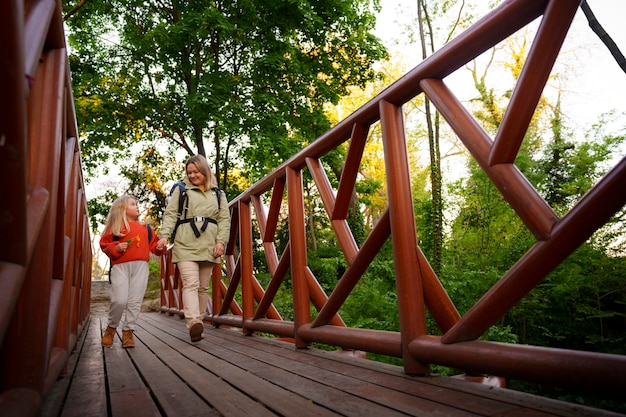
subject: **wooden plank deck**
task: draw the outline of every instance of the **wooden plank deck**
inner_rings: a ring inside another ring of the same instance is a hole
[[[296,350],[292,344],[257,336],[245,336],[237,329],[218,329],[205,324],[204,339],[197,343],[191,343],[183,321],[178,317],[160,313],[142,313],[136,335],[136,348],[122,349],[119,333],[112,348],[101,348],[100,343],[101,333],[106,324],[105,313],[93,313],[69,362],[67,374],[59,380],[45,401],[42,411],[42,417],[63,416],[120,416],[247,416],[373,416],[613,416],[620,415],[507,390],[444,377],[423,378],[406,376],[399,367],[314,349]]]

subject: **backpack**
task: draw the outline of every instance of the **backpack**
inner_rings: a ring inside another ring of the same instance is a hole
[[[152,235],[153,231],[150,225],[148,224],[146,224],[146,226],[148,234],[148,245],[150,245],[150,243],[152,240]],[[108,275],[109,279],[109,282],[111,282],[111,273],[112,265],[110,261],[109,264],[109,271]],[[119,241],[120,236],[113,235],[113,241]]]
[[[217,220],[206,217],[195,217],[189,218],[187,217],[188,203],[188,198],[186,186],[182,181],[179,181],[174,184],[170,190],[169,195],[171,197],[175,189],[179,186],[179,195],[177,216],[177,220],[171,235],[170,239],[173,243],[179,225],[185,223],[190,223],[191,226],[196,238],[200,236],[200,231],[204,232],[209,223],[217,224]],[[218,205],[218,210],[221,209],[221,194],[222,190],[217,187],[210,188],[215,192]],[[203,223],[199,231],[196,225],[196,221],[202,221]]]

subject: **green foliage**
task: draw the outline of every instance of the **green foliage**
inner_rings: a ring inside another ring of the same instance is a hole
[[[160,223],[162,214],[167,203],[167,194],[168,190],[164,189],[164,183],[181,177],[181,168],[171,157],[160,152],[153,147],[148,146],[124,164],[119,166],[120,171],[125,179],[114,188],[107,189],[101,194],[89,199],[87,203],[91,226],[94,232],[99,232],[100,226],[104,224],[110,208],[114,200],[124,194],[133,195],[141,204],[142,220],[151,223],[157,231]]]
[[[414,207],[416,222],[416,227],[418,238],[418,244],[427,259],[433,259],[434,247],[433,235],[435,226],[433,213],[432,200],[419,200],[414,202]]]
[[[309,267],[327,295],[332,291],[343,274],[347,266],[338,247],[334,245],[332,246],[321,246],[315,251],[308,251],[307,255]]]
[[[587,133],[586,141],[578,143],[568,138],[572,135],[563,124],[561,118],[560,107],[556,108],[552,121],[552,139],[547,145],[540,158],[530,174],[536,181],[538,190],[544,195],[547,202],[559,212],[564,212],[569,209],[585,194],[606,171],[608,163],[620,149],[626,139],[626,134],[616,134],[607,132],[608,121],[617,116],[612,112],[602,116],[599,122],[593,125]]]
[[[509,325],[501,327],[502,326],[491,326],[488,330],[486,334],[481,337],[481,340],[493,341],[503,343],[518,343],[519,338],[517,334],[513,333],[513,328]]]
[[[359,246],[361,246],[367,236],[366,231],[365,219],[363,213],[358,206],[352,204],[349,208],[347,222],[351,230],[356,243]]]
[[[389,286],[389,280],[382,278],[366,278],[367,284],[358,284],[344,304],[340,312],[342,317],[350,327],[364,328],[378,330],[399,331],[400,327],[398,315],[397,296],[394,288]]]
[[[380,330],[399,331],[400,327],[395,282],[395,274],[391,252],[391,243],[387,242],[384,249],[379,253],[342,307],[340,313],[347,325],[351,327],[359,327]]]
[[[626,329],[626,279],[626,258],[607,257],[604,253],[588,244],[584,244],[541,283],[531,301],[519,305],[511,312],[510,319],[512,325],[518,329],[522,342],[568,349],[587,350],[610,353],[626,354],[624,346],[624,336]]]
[[[89,222],[93,233],[98,233],[100,225],[104,225],[106,222],[107,216],[112,203],[119,195],[112,190],[107,190],[103,195],[98,198],[91,199],[87,201],[87,206],[89,218]]]
[[[337,0],[287,2],[245,1],[218,3],[206,0],[177,2],[166,5],[158,1],[118,0],[93,0],[86,3],[66,21],[69,29],[70,60],[83,157],[83,166],[92,174],[106,162],[119,163],[135,156],[137,143],[141,149],[150,144],[171,155],[182,149],[188,154],[206,154],[207,144],[214,153],[215,171],[226,191],[234,154],[244,177],[255,180],[277,166],[330,127],[322,106],[336,101],[352,86],[360,86],[377,77],[372,63],[387,56],[384,47],[370,32],[374,29],[375,17],[366,0],[348,2]]]
[[[465,314],[487,291],[499,278],[502,272],[493,267],[485,267],[468,262],[462,265],[447,265],[442,272],[441,281],[449,296],[455,305],[461,315]]]
[[[459,214],[452,222],[450,238],[447,242],[447,246],[445,263],[461,271],[472,270],[479,270],[483,271],[495,270],[497,274],[502,274],[517,261],[522,254],[534,243],[534,238],[521,220],[509,205],[483,171],[474,166],[469,178],[460,180],[451,186],[451,193],[462,197],[458,206],[450,205]]]

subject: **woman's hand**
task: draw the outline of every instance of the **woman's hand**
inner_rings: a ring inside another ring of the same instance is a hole
[[[224,244],[220,242],[217,242],[214,247],[214,251],[213,255],[215,258],[219,258],[220,257],[224,254],[225,250]]]

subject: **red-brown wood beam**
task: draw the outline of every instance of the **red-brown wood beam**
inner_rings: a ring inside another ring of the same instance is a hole
[[[337,196],[333,212],[330,215],[332,220],[345,220],[348,216],[348,212],[361,162],[370,126],[366,126],[356,123],[353,127],[348,151],[341,175],[337,192]]]
[[[318,191],[323,202],[327,213],[330,218],[334,210],[335,202],[335,197],[331,185],[319,159],[310,158],[306,158],[307,165],[312,176],[316,184]],[[344,218],[331,221],[334,231],[347,263],[350,265],[353,261],[358,251],[358,247],[347,222]]]
[[[225,249],[225,260],[232,259],[235,252],[235,245],[237,241],[237,237],[239,232],[239,213],[237,208],[237,204],[230,204],[230,221],[231,223],[229,239]],[[226,267],[228,268],[229,263]]]
[[[218,314],[221,309],[222,305],[222,299],[226,293],[221,286],[223,276],[222,275],[222,268],[217,266],[213,268],[211,276],[211,309],[209,312],[210,315]]]
[[[534,113],[552,69],[580,2],[571,0],[551,0],[547,6],[523,69],[517,83],[497,134],[489,158],[488,165],[492,166],[501,163],[514,163],[516,157]]]
[[[0,50],[0,58],[3,63],[0,67],[0,96],[3,100],[2,111],[0,111],[0,148],[2,160],[0,167],[0,178],[9,179],[5,188],[0,217],[0,234],[6,242],[12,242],[1,251],[0,261],[18,264],[23,266],[27,264],[26,177],[27,109],[26,102],[28,88],[24,65],[23,8],[22,0],[5,0],[0,7],[0,36],[4,45]],[[21,287],[21,278],[24,274],[6,275],[2,272],[7,270],[0,263],[0,287],[6,290]],[[16,297],[15,289],[10,292],[0,292],[2,304],[11,303],[3,297]],[[8,317],[0,314],[1,321],[8,321]],[[8,286],[8,280],[15,281]]]
[[[334,191],[331,186],[324,169],[319,159],[315,158],[310,158],[306,157],[305,161],[314,181],[315,181],[317,189],[324,205],[326,212],[329,216],[332,214],[335,204],[335,198]]]
[[[308,266],[307,266],[305,270],[308,284],[310,297],[313,304],[318,312],[322,309],[328,300],[328,298],[321,286]],[[335,315],[330,319],[330,324],[337,326],[346,327],[345,323],[339,315]]]
[[[250,199],[253,204],[256,219],[261,237],[263,237],[265,234],[267,219],[267,215],[263,204],[260,196],[256,195],[251,195]]]
[[[263,242],[270,242],[274,240],[276,230],[282,204],[285,185],[285,177],[279,177],[274,180],[273,185],[269,211],[267,217],[267,222],[265,230],[262,233]]]
[[[547,240],[550,236],[551,230],[558,218],[551,208],[528,181],[514,164],[501,164],[489,167],[488,158],[492,144],[492,140],[441,80],[428,79],[421,82],[423,90],[465,145],[469,151],[503,196],[538,240]]]
[[[461,316],[445,290],[439,279],[421,250],[418,245],[416,249],[419,264],[419,268],[421,275],[424,294],[424,301],[439,329],[443,332],[448,330],[459,321]]]
[[[482,341],[469,341],[451,345],[442,343],[439,336],[423,336],[411,342],[410,347],[411,354],[420,360],[430,363],[436,363],[470,372],[494,375],[551,385],[574,388],[577,392],[600,393],[604,396],[608,393],[623,395],[623,390],[626,385],[626,356],[543,347]]]
[[[291,249],[291,265],[293,300],[294,324],[296,332],[296,337],[295,344],[297,348],[302,348],[307,347],[307,343],[297,336],[297,330],[300,326],[310,323],[310,303],[309,286],[307,282],[307,254],[304,211],[303,194],[302,175],[301,171],[286,168],[287,188],[289,216],[289,230]]]
[[[24,66],[27,74],[34,77],[39,64],[39,60],[42,55],[51,26],[51,22],[58,3],[56,0],[39,0],[31,3],[30,9],[26,11],[26,16],[24,26]],[[56,47],[63,47],[64,43],[61,45],[56,45]]]
[[[389,202],[389,210],[398,302],[399,315],[402,338],[402,354],[405,372],[412,374],[423,374],[429,372],[429,366],[419,362],[409,355],[408,346],[410,340],[427,333],[422,283],[422,274],[419,267],[419,260],[415,250],[417,246],[415,222],[411,188],[408,158],[403,119],[401,108],[385,101],[380,101],[380,108],[385,164]]]
[[[244,322],[245,327],[254,331],[267,333],[276,335],[280,337],[289,338],[294,338],[294,323],[289,321],[265,319],[260,319],[256,320],[248,320]]]
[[[55,341],[53,345],[71,353],[70,338],[73,330],[77,328],[79,322],[82,318],[72,302],[76,286],[81,283],[80,268],[80,247],[82,247],[82,240],[80,235],[82,222],[78,217],[80,210],[78,181],[80,180],[80,156],[74,152],[74,138],[68,138],[65,142],[63,159],[64,163],[62,171],[63,185],[59,191],[58,203],[62,206],[57,210],[64,216],[57,216],[63,220],[56,228],[64,231],[57,234],[55,245],[55,264],[60,264],[60,271],[54,273],[52,278],[55,279],[57,273],[61,274],[62,283],[59,287],[53,281],[50,304],[51,306],[48,332],[50,341]],[[56,248],[59,243],[58,235],[62,237],[62,253]]]
[[[346,349],[361,350],[374,353],[396,357],[403,357],[401,335],[397,332],[355,328],[343,328],[329,325],[313,328],[309,325],[304,325],[298,328],[298,336],[310,343],[322,343],[340,347]]]

